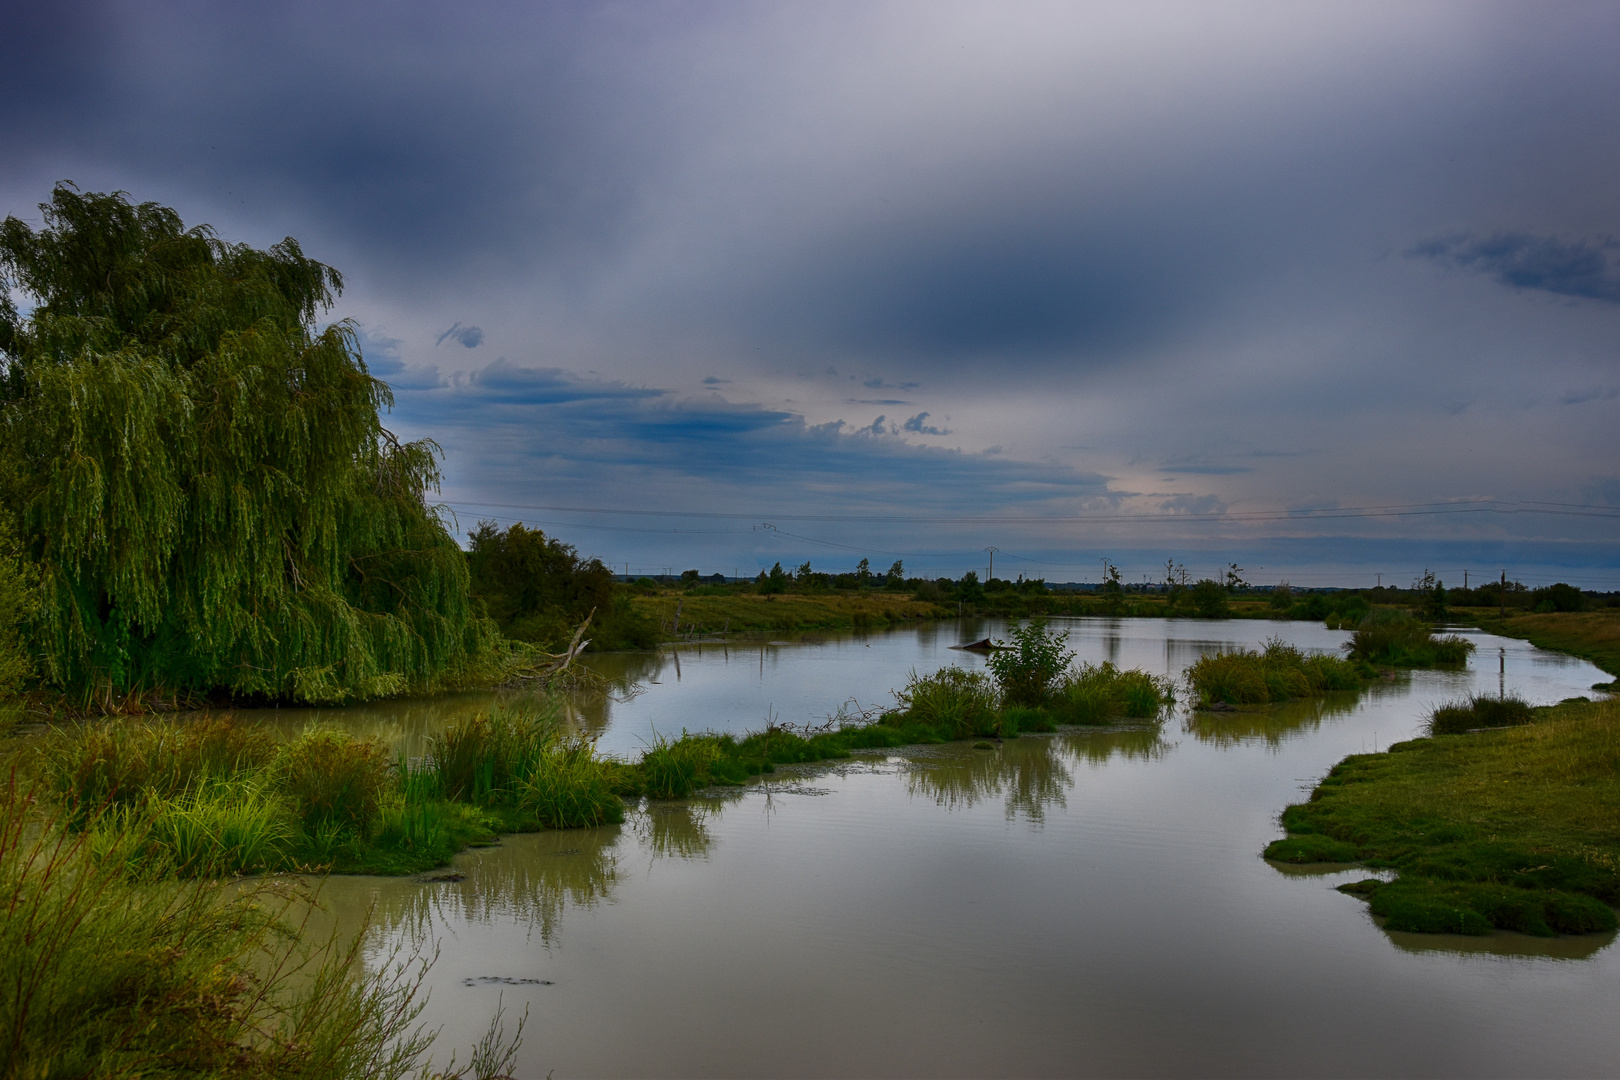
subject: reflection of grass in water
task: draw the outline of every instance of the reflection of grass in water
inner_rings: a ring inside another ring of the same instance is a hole
[[[645,812],[634,816],[632,822],[637,838],[655,857],[706,858],[713,841],[706,824],[709,816],[716,811],[717,806],[698,803],[683,803],[670,805],[653,805]]]
[[[466,875],[462,881],[431,884],[408,890],[386,890],[379,900],[376,916],[379,925],[390,931],[402,931],[426,941],[432,928],[462,922],[487,924],[498,918],[529,922],[548,946],[554,939],[566,908],[591,908],[610,897],[620,878],[616,846],[622,833],[618,827],[540,833],[506,839],[501,846],[482,850],[464,859],[458,870]]]
[[[1349,692],[1293,701],[1234,712],[1193,711],[1187,718],[1183,727],[1200,741],[1225,748],[1260,740],[1275,748],[1297,735],[1318,729],[1325,718],[1353,713],[1360,698],[1355,692]]]
[[[1062,735],[1058,740],[1063,749],[1080,761],[1093,765],[1104,765],[1117,756],[1126,760],[1148,761],[1161,759],[1171,746],[1163,740],[1160,726],[1154,725],[1113,730]]]
[[[1060,754],[1053,753],[1052,740],[1032,738],[1006,742],[997,752],[918,760],[908,778],[908,794],[932,798],[939,806],[951,810],[971,808],[992,797],[1005,797],[1005,813],[1009,820],[1021,815],[1035,822],[1043,820],[1046,806],[1066,807],[1066,792],[1073,780]]]

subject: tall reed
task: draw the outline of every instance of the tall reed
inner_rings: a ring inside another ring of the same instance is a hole
[[[420,1070],[433,1037],[417,1026],[424,962],[395,963],[369,973],[362,957],[365,932],[350,940],[311,941],[305,936],[313,899],[278,880],[241,888],[203,881],[175,882],[150,863],[137,872],[139,835],[110,830],[101,810],[82,817],[80,829],[37,811],[38,802],[12,775],[0,789],[0,942],[6,978],[0,979],[0,1057],[6,1076],[219,1076],[327,1078],[404,1077]],[[488,1045],[475,1061],[490,1069],[509,1067],[510,1055]]]

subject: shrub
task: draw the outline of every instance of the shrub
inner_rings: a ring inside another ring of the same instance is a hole
[[[1548,587],[1534,590],[1531,595],[1531,603],[1535,611],[1543,613],[1552,612],[1578,612],[1586,610],[1588,605],[1586,597],[1580,589],[1566,583],[1557,583]]]
[[[1403,667],[1423,667],[1462,664],[1474,649],[1473,643],[1454,635],[1436,637],[1429,626],[1407,613],[1390,609],[1375,609],[1364,617],[1347,647],[1352,658],[1364,662]]]
[[[913,670],[905,688],[894,693],[905,720],[942,730],[952,739],[995,734],[997,729],[997,697],[989,679],[985,674],[950,666],[927,676],[918,676]]]
[[[1010,705],[1037,707],[1045,702],[1053,685],[1063,674],[1075,657],[1074,653],[1066,649],[1067,632],[1049,631],[1044,620],[1038,619],[1011,630],[1012,646],[993,652],[986,661],[998,685],[1003,703]]]
[[[1196,582],[1190,590],[1192,604],[1199,616],[1207,618],[1218,618],[1228,615],[1228,592],[1222,583],[1209,579],[1203,579]]]
[[[1072,724],[1099,724],[1120,716],[1143,719],[1156,717],[1164,706],[1173,701],[1173,691],[1168,682],[1137,669],[1121,671],[1108,661],[1098,665],[1085,664],[1066,678],[1053,695],[1049,708],[1060,722]]]
[[[1477,728],[1516,726],[1530,722],[1532,718],[1531,706],[1521,698],[1514,696],[1493,697],[1475,694],[1459,702],[1450,702],[1437,707],[1430,714],[1428,726],[1431,735],[1458,734]]]
[[[1262,704],[1299,698],[1327,691],[1353,689],[1361,684],[1362,677],[1353,664],[1339,658],[1323,655],[1306,655],[1296,647],[1277,638],[1267,640],[1262,650],[1239,650],[1205,655],[1186,669],[1185,678],[1202,701],[1232,704]]]

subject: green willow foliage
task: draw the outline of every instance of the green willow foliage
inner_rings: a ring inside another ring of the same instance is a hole
[[[37,305],[23,317],[0,290],[0,495],[40,582],[41,604],[27,631],[45,681],[105,702],[144,691],[226,692],[316,702],[368,697],[442,684],[489,662],[499,638],[490,622],[472,616],[464,557],[424,500],[438,479],[433,443],[398,443],[379,421],[392,396],[366,369],[351,325],[315,326],[343,284],[337,271],[306,257],[291,237],[263,251],[220,240],[207,226],[186,229],[173,209],[60,185],[53,191],[40,232],[9,216],[0,228],[0,283],[34,297]]]

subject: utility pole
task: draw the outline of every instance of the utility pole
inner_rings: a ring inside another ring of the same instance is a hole
[[[1499,600],[1500,604],[1499,613],[1499,618],[1505,618],[1505,598],[1506,592],[1505,569],[1501,573]]]
[[[1377,581],[1377,587],[1381,588],[1381,573],[1375,574]]]
[[[1466,568],[1464,572],[1465,578],[1464,587],[1464,591],[1468,591],[1468,582],[1469,572]]]
[[[989,546],[984,549],[989,553],[989,567],[987,575],[987,581],[993,579],[993,555],[1000,549],[993,546]]]

